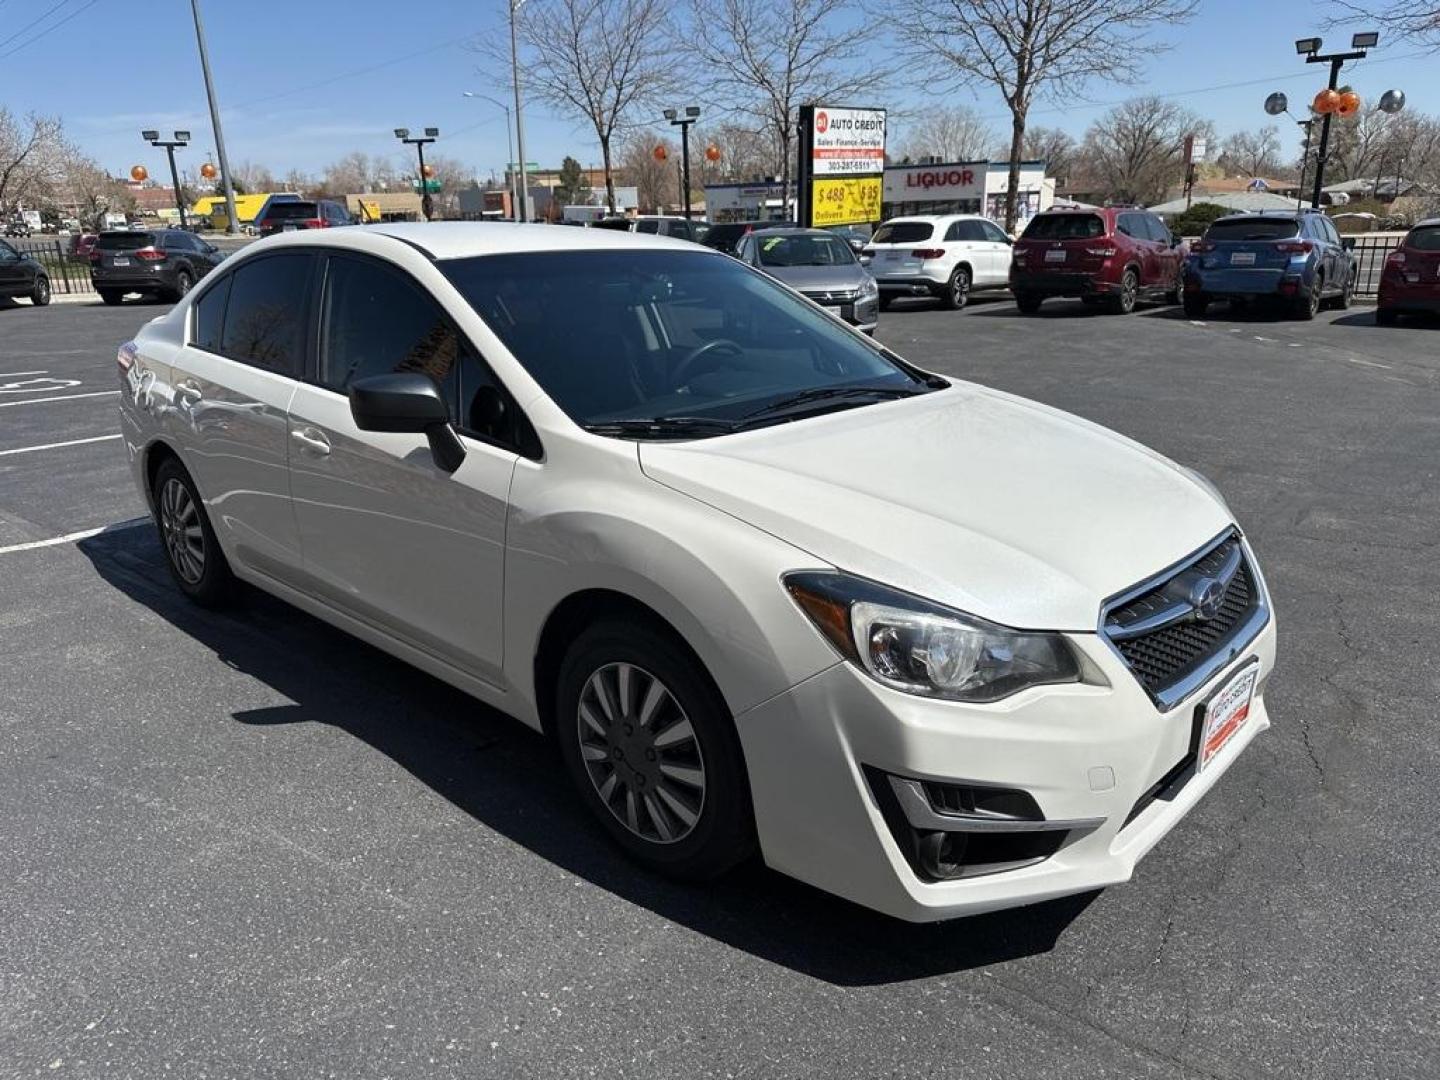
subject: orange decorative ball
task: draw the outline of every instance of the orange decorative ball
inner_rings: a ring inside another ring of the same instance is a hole
[[[668,156],[666,148],[662,145],[657,145],[653,151],[653,155],[656,161],[663,162],[667,160]]]
[[[720,160],[721,156],[721,152],[718,146],[711,144],[705,148],[705,158],[711,162],[716,162]]]
[[[1315,97],[1312,103],[1313,110],[1319,114],[1328,114],[1338,111],[1340,104],[1341,96],[1338,91],[1328,88],[1319,92]]]
[[[207,161],[200,168],[200,172],[201,176],[208,180],[213,180],[217,175],[217,170],[214,164]]]
[[[1339,101],[1335,111],[1339,116],[1346,117],[1354,115],[1360,111],[1361,99],[1355,91],[1346,89],[1339,93]]]
[[[434,178],[435,170],[433,166],[426,164],[423,169],[423,174],[426,179]]]
[[[130,176],[133,181],[137,183],[144,182],[148,177],[148,170],[142,165],[134,165],[130,171]]]

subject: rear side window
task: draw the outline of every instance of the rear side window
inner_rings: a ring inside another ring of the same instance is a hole
[[[1234,219],[1217,221],[1210,226],[1205,235],[1206,240],[1226,242],[1262,241],[1291,238],[1300,234],[1299,222],[1293,218],[1255,218],[1251,219]]]
[[[660,232],[660,222],[655,220],[642,220],[635,223],[635,231],[639,233],[656,234]]]
[[[873,242],[879,244],[909,244],[929,240],[935,231],[929,222],[896,222],[882,224],[873,237]]]
[[[1065,213],[1061,214],[1041,214],[1032,219],[1022,238],[1029,240],[1055,240],[1096,238],[1105,235],[1105,223],[1098,215]]]
[[[226,275],[200,297],[194,306],[192,345],[214,352],[220,352],[224,319],[233,275]]]
[[[155,242],[155,237],[153,233],[124,231],[101,233],[95,244],[96,249],[114,251],[131,251],[152,246]]]
[[[269,256],[243,265],[233,273],[220,350],[227,357],[297,378],[301,372],[305,340],[305,319],[313,257],[308,254],[293,253]]]
[[[1440,226],[1428,226],[1414,229],[1407,238],[1404,245],[1412,250],[1429,251],[1440,251]]]
[[[979,221],[963,220],[952,223],[945,236],[945,241],[983,241],[987,240]]]

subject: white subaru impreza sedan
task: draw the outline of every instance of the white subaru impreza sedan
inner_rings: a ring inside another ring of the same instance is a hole
[[[604,231],[503,224],[429,224],[294,233],[252,244],[119,350],[122,428],[135,478],[153,510],[174,583],[198,604],[220,604],[240,578],[548,733],[583,800],[620,847],[650,868],[690,878],[714,877],[757,851],[771,867],[872,908],[918,922],[1022,904],[1120,882],[1269,724],[1263,693],[1275,656],[1275,618],[1256,559],[1222,499],[1204,478],[1096,425],[1028,401],[922,371],[744,263],[678,240]]]

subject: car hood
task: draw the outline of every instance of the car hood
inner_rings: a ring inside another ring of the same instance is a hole
[[[1137,443],[1074,416],[1029,401],[964,383],[946,390],[723,437],[679,443],[640,443],[640,466],[650,478],[767,531],[828,564],[1008,626],[1027,629],[1095,631],[1103,601],[1185,557],[1231,524],[1225,505],[1179,467]]]
[[[834,291],[841,292],[859,289],[869,274],[863,267],[857,263],[852,265],[825,266],[761,267],[767,274],[800,292]]]

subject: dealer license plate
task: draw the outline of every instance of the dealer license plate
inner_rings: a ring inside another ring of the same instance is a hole
[[[1199,751],[1198,770],[1203,771],[1209,762],[1248,721],[1260,667],[1259,662],[1255,661],[1237,673],[1202,706],[1204,710]]]
[[[130,259],[127,257],[116,257],[112,259],[112,266],[130,266]]]
[[[1231,266],[1239,266],[1254,265],[1256,260],[1256,256],[1254,252],[1232,252],[1230,262]]]
[[[1045,252],[1044,261],[1048,263],[1062,263],[1066,261],[1067,255],[1067,251],[1063,249],[1052,249]]]

